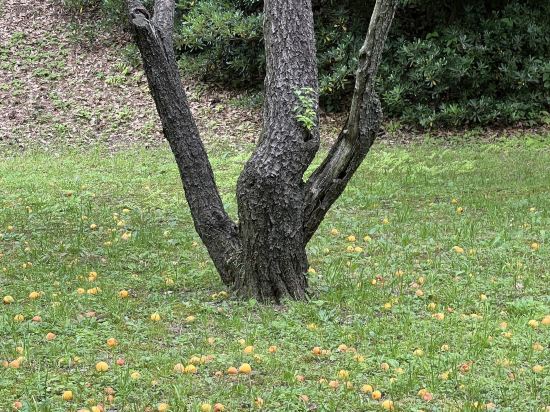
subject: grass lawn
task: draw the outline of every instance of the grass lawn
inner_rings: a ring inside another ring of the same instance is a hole
[[[160,411],[167,402],[170,411],[210,411],[204,404],[222,403],[227,411],[374,411],[393,406],[396,411],[549,411],[550,405],[550,145],[548,137],[503,143],[459,144],[445,147],[429,144],[402,147],[376,146],[309,245],[312,300],[273,307],[235,300],[224,288],[194,230],[171,155],[166,149],[124,151],[112,155],[97,148],[84,152],[4,154],[0,158],[0,300],[0,362],[0,411],[10,411],[17,400],[23,411]],[[227,209],[235,216],[234,183],[248,152],[212,150],[212,161]],[[228,374],[228,369],[245,363],[251,364],[251,373]],[[63,391],[72,391],[72,400],[63,400]]]

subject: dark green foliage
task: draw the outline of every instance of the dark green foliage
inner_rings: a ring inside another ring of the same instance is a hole
[[[550,123],[550,1],[471,0],[443,2],[436,0],[404,0],[395,20],[380,71],[378,87],[386,115],[408,124],[424,127],[528,123]],[[234,87],[261,88],[265,68],[262,34],[262,0],[179,0],[176,29],[176,44],[180,57],[180,67],[185,73],[199,77],[204,80]],[[345,109],[353,86],[357,52],[363,42],[374,0],[313,0],[315,14],[320,78],[321,105],[328,111]],[[122,0],[65,0],[75,3],[94,4],[116,18],[120,16]]]
[[[432,28],[420,38],[409,38],[398,25],[388,46],[385,65],[380,69],[380,89],[387,115],[400,117],[408,123],[418,123],[426,128],[435,125],[457,126],[470,124],[511,123],[522,121],[533,122],[548,121],[550,87],[550,8],[548,2],[532,3],[511,2],[500,10],[490,10],[472,5],[465,8],[460,19]]]
[[[227,1],[211,0],[204,1],[182,0],[179,4],[178,9],[181,19],[176,27],[176,46],[181,56],[180,67],[186,73],[199,75],[209,82],[218,82],[236,87],[259,85],[263,79],[265,63],[263,49],[262,16],[260,12],[262,7],[261,2],[256,0]]]

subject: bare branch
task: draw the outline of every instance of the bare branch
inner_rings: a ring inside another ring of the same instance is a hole
[[[306,243],[312,237],[328,210],[344,190],[347,184],[365,157],[376,138],[382,117],[382,113],[379,100],[374,89],[375,79],[381,59],[384,46],[397,5],[397,0],[377,0],[371,18],[367,35],[359,54],[359,61],[354,92],[347,122],[338,139],[323,162],[311,176],[306,184],[306,194],[304,228]]]

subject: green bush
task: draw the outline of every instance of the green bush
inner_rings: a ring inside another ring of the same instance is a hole
[[[386,115],[411,125],[423,127],[531,123],[550,122],[550,2],[534,0],[471,0],[443,2],[435,0],[403,0],[392,28],[380,72],[378,87]],[[182,71],[206,81],[233,87],[261,89],[265,70],[262,29],[262,0],[180,0],[177,7],[176,44]],[[352,92],[357,52],[363,42],[374,0],[313,0],[320,78],[321,103],[325,110],[336,111],[346,107]],[[85,4],[100,9],[113,20],[123,21],[124,0],[64,0],[68,2]]]
[[[434,0],[405,1],[396,17],[379,76],[379,90],[386,114],[410,124],[424,127],[499,124],[513,124],[519,122],[538,123],[548,119],[550,67],[550,3],[534,1],[458,1],[442,3]],[[188,73],[200,76],[203,80],[239,87],[261,86],[264,70],[264,63],[261,24],[261,0],[231,1],[197,0],[182,7],[182,19],[177,28],[177,45],[181,54],[182,69]],[[346,105],[353,86],[353,75],[357,64],[356,55],[364,37],[373,2],[314,0],[320,79],[321,104],[329,111],[338,110]]]

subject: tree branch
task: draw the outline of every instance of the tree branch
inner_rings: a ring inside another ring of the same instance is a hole
[[[214,178],[210,163],[188,104],[174,56],[173,49],[167,46],[171,44],[174,0],[159,0],[155,6],[155,18],[151,19],[148,12],[138,0],[127,0],[136,42],[140,50],[150,90],[163,126],[163,132],[175,157],[196,230],[206,247],[224,283],[230,285],[234,281],[236,260],[234,256],[240,251],[240,245],[236,227],[225,211]]]
[[[375,79],[381,59],[384,46],[397,5],[397,0],[377,0],[371,18],[365,41],[359,53],[359,63],[356,75],[356,82],[348,119],[344,128],[323,162],[310,177],[306,184],[306,193],[304,229],[306,244],[313,235],[326,214],[334,202],[342,193],[353,175],[365,157],[376,138],[382,118],[382,112],[379,100],[374,89]]]
[[[163,38],[165,45],[165,49],[173,53],[173,32],[175,7],[174,0],[155,0],[154,5],[154,11],[153,22],[160,32]]]

